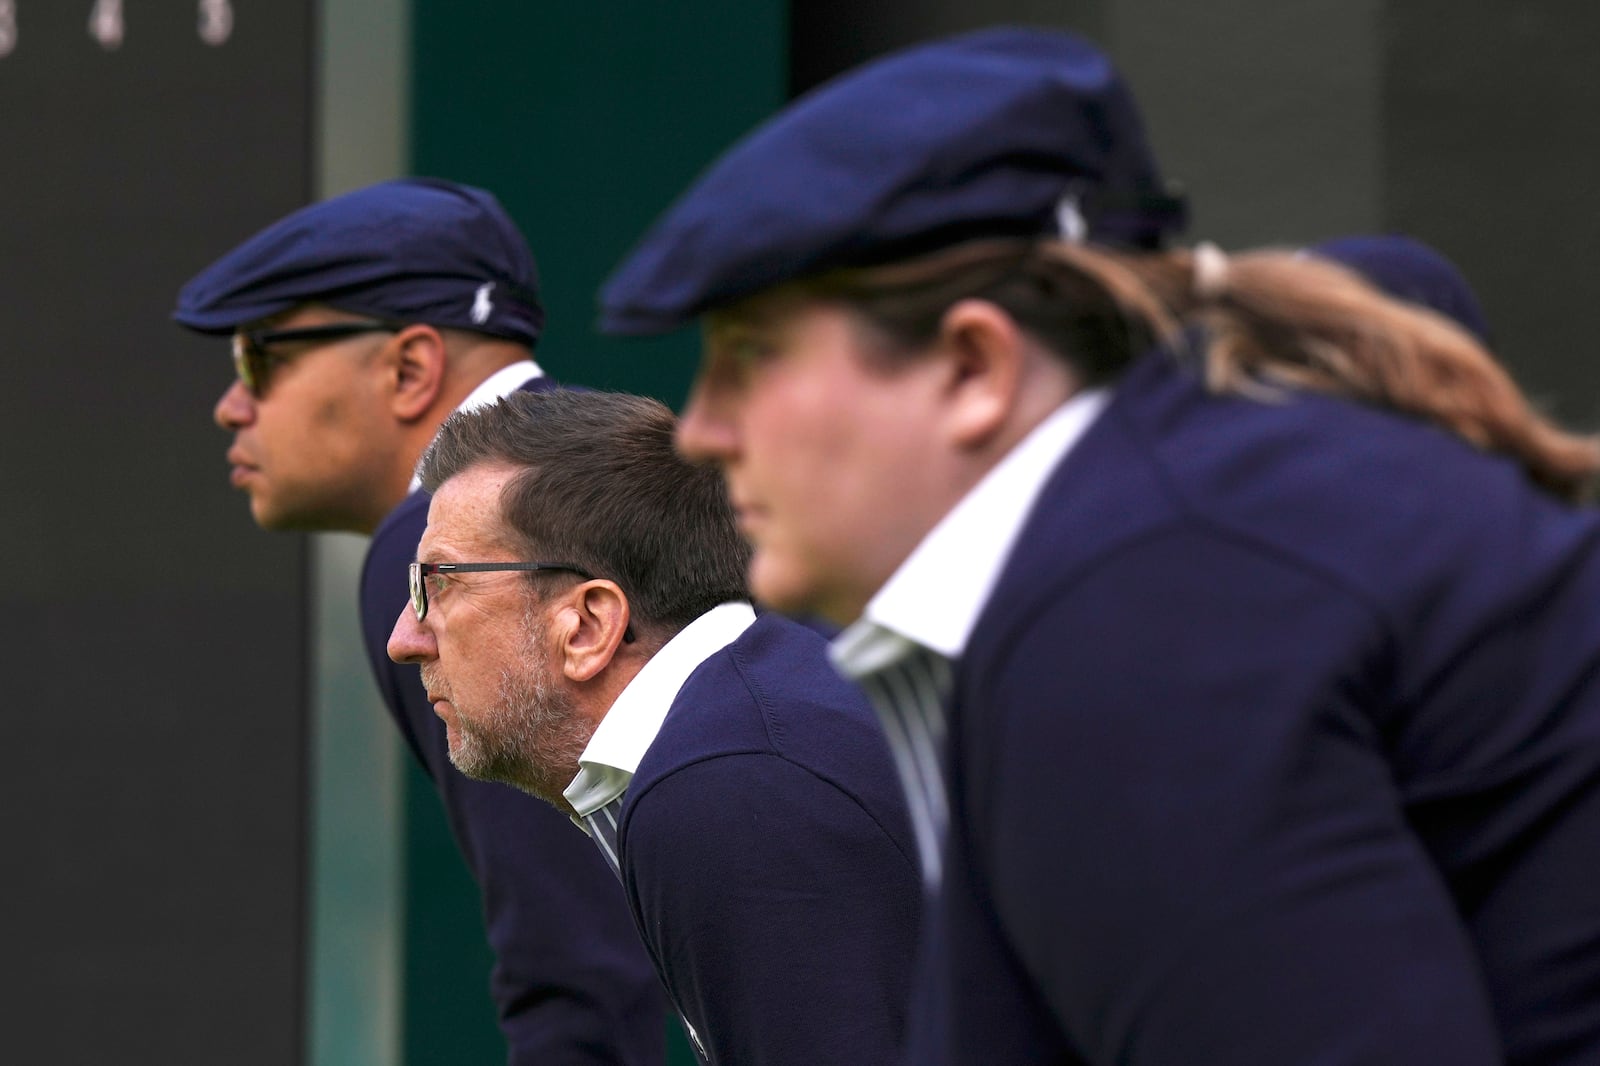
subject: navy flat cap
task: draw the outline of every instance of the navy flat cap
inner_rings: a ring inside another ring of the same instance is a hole
[[[1310,254],[1337,262],[1361,275],[1394,298],[1428,307],[1453,319],[1486,344],[1491,343],[1486,317],[1474,292],[1465,277],[1447,257],[1423,242],[1406,236],[1389,234],[1340,237],[1322,242],[1305,249]]]
[[[888,261],[979,236],[1058,234],[1150,248],[1184,224],[1183,203],[1163,185],[1133,98],[1109,59],[1085,39],[1062,32],[1000,27],[906,49],[846,73],[807,94],[733,145],[655,224],[602,288],[599,327],[607,333],[654,334],[682,326],[704,312],[783,281],[835,267]]]
[[[391,321],[466,329],[534,345],[544,322],[535,261],[519,230],[493,195],[484,190],[437,179],[408,178],[379,183],[307,206],[270,225],[210,265],[182,288],[173,318],[185,326],[207,333],[225,333],[310,301]]]

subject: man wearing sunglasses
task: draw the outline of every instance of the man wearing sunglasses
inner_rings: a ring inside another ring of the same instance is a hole
[[[903,1025],[921,896],[916,847],[889,752],[864,695],[832,670],[821,635],[773,613],[756,617],[744,588],[748,555],[718,473],[674,453],[672,413],[655,400],[612,393],[554,390],[518,396],[449,419],[421,463],[421,477],[434,496],[408,584],[412,603],[398,612],[388,650],[398,661],[416,662],[436,713],[447,723],[451,759],[465,773],[514,785],[551,803],[583,826],[622,881],[640,933],[705,1062],[727,1066],[804,1066],[890,1063]]]
[[[412,477],[416,462],[447,415],[517,391],[552,387],[531,356],[543,323],[535,262],[522,236],[491,193],[440,180],[407,179],[380,183],[303,208],[267,227],[210,265],[182,289],[173,318],[190,329],[231,337],[236,378],[215,405],[215,421],[234,436],[227,455],[233,486],[248,495],[254,520],[266,529],[370,534],[361,587],[363,630],[376,681],[395,721],[440,794],[454,835],[482,892],[488,938],[496,956],[492,985],[512,1065],[659,1063],[664,1058],[665,1006],[612,874],[568,820],[518,791],[470,780],[450,767],[444,730],[413,670],[393,664],[383,650],[426,519],[428,500]]]

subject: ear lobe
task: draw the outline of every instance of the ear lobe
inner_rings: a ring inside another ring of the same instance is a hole
[[[579,585],[570,601],[559,611],[556,624],[560,626],[564,673],[571,681],[582,682],[592,680],[612,662],[629,629],[630,611],[626,597],[615,583],[604,579],[594,579]]]
[[[997,306],[984,300],[968,299],[953,304],[945,313],[940,325],[939,346],[949,359],[952,370],[949,382],[946,430],[949,439],[963,450],[980,450],[1002,432],[1016,404],[1018,387],[1022,376],[1024,337],[1013,319]]]
[[[444,386],[447,356],[444,338],[434,327],[420,324],[405,326],[391,341],[395,351],[393,362],[393,391],[391,406],[395,416],[403,421],[414,421],[425,416],[434,405]]]

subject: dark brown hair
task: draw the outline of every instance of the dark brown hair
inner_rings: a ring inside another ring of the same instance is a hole
[[[1191,249],[1152,253],[1123,252],[1057,241],[994,240],[967,243],[901,263],[837,271],[798,283],[801,294],[850,306],[884,337],[887,359],[921,350],[937,337],[945,310],[962,298],[984,299],[1002,308],[1030,335],[1065,359],[1089,385],[1112,380],[1132,361],[1158,341],[1180,357],[1187,352],[1186,330],[1199,326],[1205,349],[1198,356],[1206,383],[1213,391],[1252,395],[1281,386],[1334,393],[1430,420],[1482,448],[1514,457],[1534,483],[1567,500],[1588,499],[1600,470],[1600,441],[1567,433],[1535,410],[1506,371],[1463,327],[1429,310],[1389,299],[1354,274],[1332,263],[1280,250],[1253,251],[1227,258],[1224,283],[1211,293],[1196,284],[1196,255]]]
[[[423,485],[430,493],[452,477],[479,464],[507,464],[520,470],[503,489],[500,513],[509,533],[521,542],[529,560],[554,559],[582,566],[594,575],[616,581],[628,598],[633,622],[648,643],[663,642],[701,614],[721,603],[748,598],[744,579],[750,551],[738,532],[720,475],[714,468],[691,465],[673,451],[675,420],[671,411],[656,400],[618,393],[558,389],[539,393],[519,392],[483,409],[458,413],[447,419],[418,466]]]

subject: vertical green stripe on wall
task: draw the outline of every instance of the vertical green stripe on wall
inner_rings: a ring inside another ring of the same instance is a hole
[[[366,539],[346,534],[321,534],[311,537],[312,712],[310,737],[311,879],[309,886],[306,1066],[399,1066],[402,1011],[404,800],[401,772],[411,761],[374,684],[366,661],[356,602]],[[398,174],[405,164],[403,110],[407,80],[407,0],[320,0],[315,10],[314,198],[321,199]]]
[[[788,6],[782,1],[525,3],[486,0],[413,0],[411,45],[411,173],[463,180],[493,190],[527,233],[540,265],[548,323],[537,357],[562,381],[646,393],[680,406],[697,358],[697,338],[687,333],[651,341],[601,339],[593,333],[595,290],[649,223],[718,151],[783,102],[787,80]],[[403,999],[405,1062],[412,1065],[503,1062],[487,991],[486,957],[477,900],[448,839],[436,798],[421,774],[408,775],[406,988]],[[673,1063],[694,1061],[673,1025]]]

